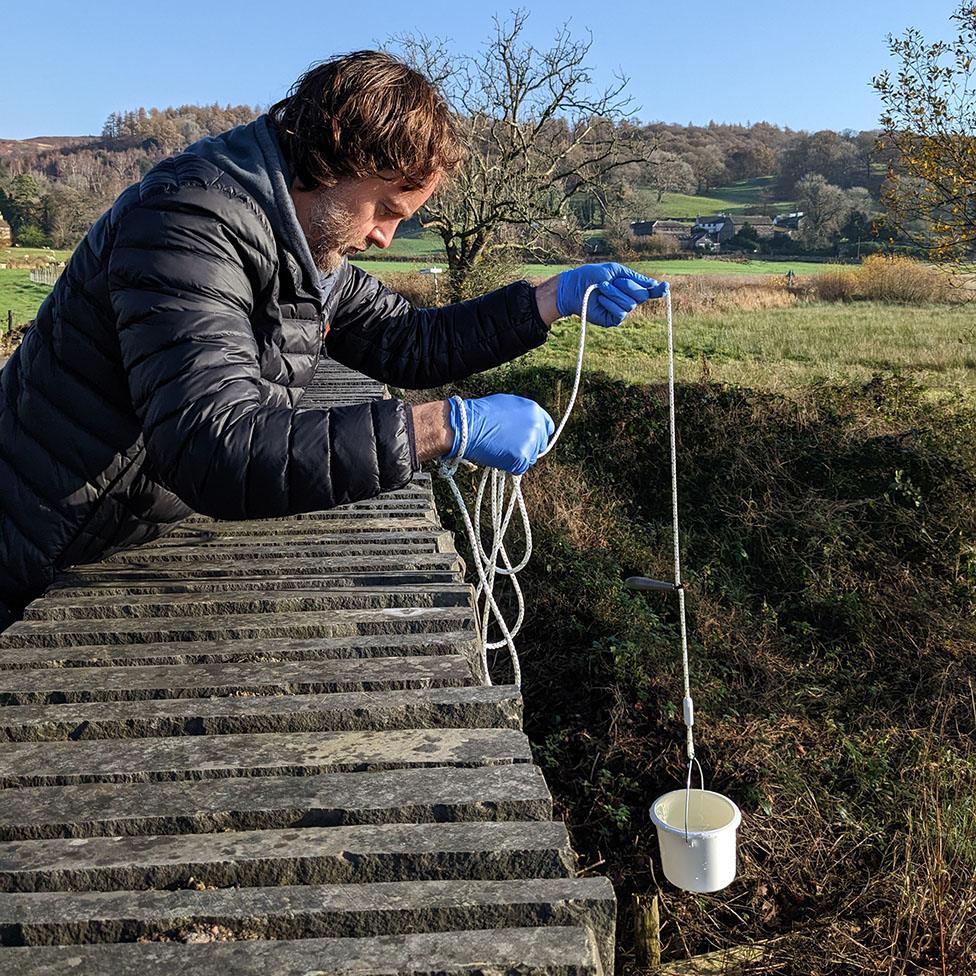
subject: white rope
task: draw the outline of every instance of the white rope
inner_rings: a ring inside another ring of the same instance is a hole
[[[479,608],[481,662],[486,684],[491,684],[488,652],[506,646],[511,662],[516,686],[521,686],[521,670],[515,642],[525,616],[524,597],[516,575],[527,565],[532,553],[531,527],[521,490],[521,475],[510,475],[497,469],[482,469],[471,517],[454,477],[461,463],[474,468],[464,457],[468,438],[467,417],[460,397],[454,397],[458,402],[461,425],[460,447],[455,457],[440,464],[439,473],[448,482],[464,523],[477,576],[476,601]],[[672,309],[670,290],[665,295],[668,347],[670,436],[675,576],[675,584],[678,593],[684,679],[684,715],[687,728],[688,762],[694,762],[693,719],[685,615],[684,591],[681,584],[677,497]],[[559,439],[574,408],[580,385],[587,326],[587,313],[590,296],[597,286],[592,284],[584,293],[580,318],[581,322],[573,387],[564,413],[541,458],[552,451]],[[516,619],[511,623],[506,621],[493,594],[498,576],[510,580],[517,604]],[[517,509],[525,537],[525,549],[521,559],[514,565],[503,541]],[[484,545],[482,520],[487,495],[490,544]],[[501,634],[501,640],[487,641],[488,626],[493,620]]]

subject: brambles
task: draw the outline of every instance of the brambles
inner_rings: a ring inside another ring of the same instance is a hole
[[[976,781],[974,689],[976,685],[976,583],[972,569],[976,521],[976,414],[962,399],[934,403],[912,382],[888,375],[863,384],[815,386],[787,397],[720,385],[688,385],[678,388],[679,486],[700,754],[711,786],[736,799],[744,810],[739,881],[720,897],[694,897],[662,887],[665,958],[774,938],[770,959],[796,973],[880,971],[963,973],[976,948],[972,929],[974,846],[971,798]],[[675,607],[665,598],[631,594],[621,583],[631,573],[667,578],[671,568],[665,392],[586,373],[577,410],[553,459],[540,464],[525,481],[536,552],[523,577],[531,614],[521,642],[528,728],[585,863],[603,862],[621,897],[655,888],[656,851],[645,815],[649,800],[682,779],[680,672]],[[571,381],[566,372],[510,369],[468,382],[464,392],[477,395],[499,386],[553,405]],[[629,919],[622,918],[621,948],[626,963]]]

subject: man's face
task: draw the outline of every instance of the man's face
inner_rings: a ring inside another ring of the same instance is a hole
[[[390,245],[400,221],[413,215],[427,200],[437,187],[441,176],[436,176],[423,188],[411,188],[391,172],[379,176],[344,180],[333,187],[307,191],[292,187],[291,193],[300,224],[306,236],[316,266],[325,273],[333,272],[347,255],[366,250],[371,244],[382,249]]]

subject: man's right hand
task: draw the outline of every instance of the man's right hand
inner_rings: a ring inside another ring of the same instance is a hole
[[[461,447],[461,408],[465,411],[468,435],[463,457],[480,465],[502,469],[513,474],[524,474],[536,461],[556,428],[549,414],[533,400],[506,394],[495,394],[482,398],[450,401],[450,424],[454,431],[454,441],[447,457],[455,457]]]
[[[505,394],[496,394],[485,398],[463,400],[468,426],[468,440],[464,455],[466,459],[484,465],[522,474],[536,461],[553,433],[555,425],[547,412],[532,400]],[[417,454],[419,461],[454,457],[460,448],[461,432],[460,407],[455,399],[422,403],[412,408]]]

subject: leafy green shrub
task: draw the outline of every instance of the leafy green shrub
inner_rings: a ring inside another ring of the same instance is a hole
[[[29,224],[21,227],[18,231],[17,236],[17,242],[20,246],[27,247],[49,247],[51,242],[48,237],[38,225]]]

